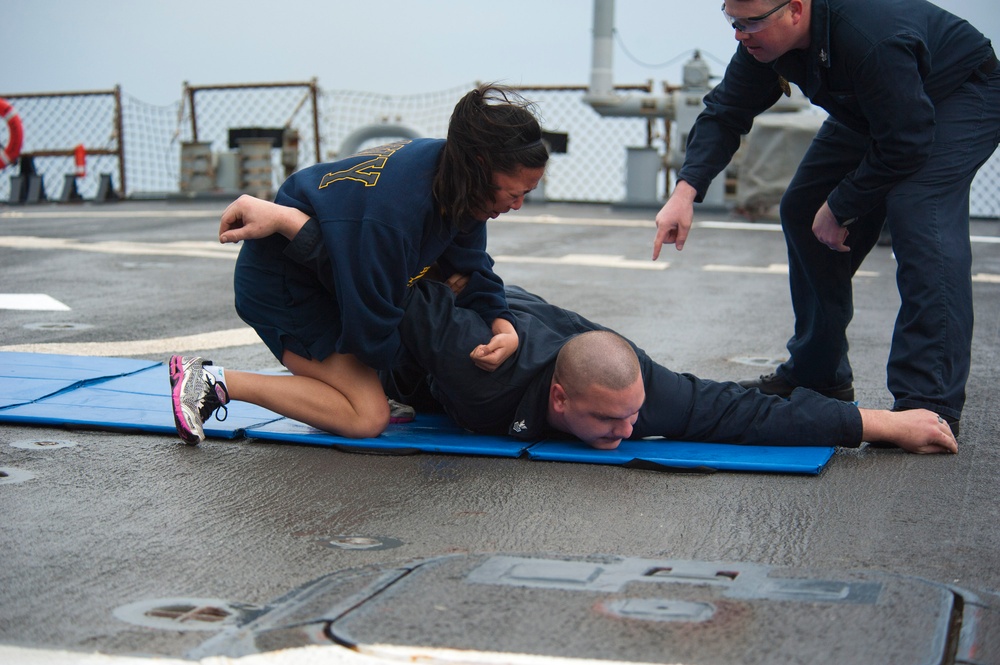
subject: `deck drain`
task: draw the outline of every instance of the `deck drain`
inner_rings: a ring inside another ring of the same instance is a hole
[[[333,548],[349,550],[380,550],[391,549],[402,545],[402,541],[391,538],[380,538],[357,536],[351,536],[341,535],[328,538],[321,539],[326,545]]]
[[[30,330],[53,331],[78,331],[91,329],[93,326],[89,324],[66,322],[45,322],[43,323],[35,323],[25,324],[23,327]]]
[[[218,599],[204,598],[165,598],[140,601],[115,608],[113,615],[120,620],[136,625],[163,630],[186,631],[217,631],[240,623],[251,614],[256,612],[260,608]]]
[[[75,442],[63,440],[24,440],[20,441],[11,442],[10,445],[17,448],[33,450],[49,450],[77,446]]]
[[[0,485],[20,483],[32,479],[36,476],[31,472],[9,467],[0,467]]]
[[[783,363],[786,359],[780,358],[754,356],[756,357],[739,357],[729,358],[730,362],[758,367],[767,367],[765,368],[775,367]]]

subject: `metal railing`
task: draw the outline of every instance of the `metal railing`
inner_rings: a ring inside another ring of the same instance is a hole
[[[153,106],[123,94],[120,90],[0,95],[14,106],[24,125],[23,155],[31,156],[36,172],[43,178],[46,198],[56,200],[74,168],[74,147],[83,144],[87,152],[87,177],[75,179],[83,198],[98,196],[101,176],[112,178],[114,187],[128,198],[144,198],[182,195],[181,156],[185,143],[204,142],[215,160],[233,151],[233,132],[238,129],[293,130],[298,141],[272,153],[271,187],[275,190],[289,170],[336,158],[352,136],[363,128],[405,131],[410,135],[444,137],[454,104],[476,84],[417,95],[390,95],[353,91],[322,90],[315,81],[183,86],[182,99],[168,106]],[[654,148],[665,156],[671,146],[671,123],[641,118],[601,118],[584,100],[587,86],[538,86],[520,86],[519,91],[536,104],[544,129],[567,136],[566,152],[553,154],[543,186],[546,200],[615,203],[625,199],[628,148]],[[1000,218],[1000,156],[996,155],[982,168],[972,186],[971,210],[974,217]],[[19,175],[19,163],[0,171],[0,204],[11,200],[11,176]],[[662,199],[670,189],[671,172],[661,170],[656,195]],[[651,83],[615,88],[643,92],[652,91]],[[0,122],[0,145],[6,145],[6,127]]]

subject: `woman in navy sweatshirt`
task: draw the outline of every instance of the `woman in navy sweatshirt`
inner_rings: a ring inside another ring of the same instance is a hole
[[[392,368],[402,350],[398,329],[411,286],[437,264],[444,275],[469,275],[459,306],[475,311],[493,331],[491,342],[470,350],[470,361],[491,372],[516,350],[518,342],[502,284],[486,251],[486,221],[523,204],[524,196],[537,186],[549,156],[530,104],[508,89],[484,84],[465,95],[454,108],[446,139],[408,139],[366,150],[336,162],[313,165],[293,175],[281,186],[274,203],[242,195],[222,215],[219,239],[224,243],[243,241],[234,277],[236,311],[255,331],[292,376],[225,370],[202,358],[173,356],[169,364],[174,418],[180,438],[194,446],[205,438],[203,422],[232,399],[249,402],[320,429],[347,437],[375,437],[393,418],[412,418],[412,411],[392,415],[376,371]],[[318,244],[331,256],[329,275],[307,270],[289,242],[310,218],[309,230],[320,235]]]

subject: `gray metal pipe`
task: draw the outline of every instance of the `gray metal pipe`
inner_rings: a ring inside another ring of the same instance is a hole
[[[612,70],[613,48],[614,10],[614,0],[594,0],[593,28],[592,59],[590,86],[588,97],[600,98],[614,96]]]

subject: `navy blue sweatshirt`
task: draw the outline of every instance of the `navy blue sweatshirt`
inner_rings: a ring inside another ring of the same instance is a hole
[[[321,276],[321,281],[333,289],[342,314],[343,331],[334,350],[355,355],[368,366],[378,369],[391,367],[400,349],[399,323],[402,317],[408,289],[437,261],[450,271],[472,276],[459,304],[476,312],[488,325],[498,318],[512,319],[506,303],[502,280],[492,271],[493,261],[486,251],[486,221],[464,220],[461,231],[451,220],[443,220],[441,206],[434,200],[431,184],[445,144],[443,139],[416,139],[380,146],[333,163],[318,164],[295,173],[281,187],[274,202],[299,209],[318,222],[324,248],[329,258],[330,274]]]

